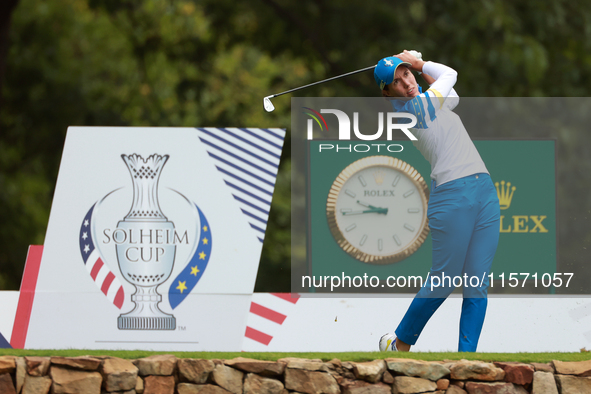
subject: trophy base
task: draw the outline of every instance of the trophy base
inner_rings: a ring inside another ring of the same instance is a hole
[[[176,320],[174,316],[158,317],[140,317],[118,316],[118,329],[123,330],[176,330]]]

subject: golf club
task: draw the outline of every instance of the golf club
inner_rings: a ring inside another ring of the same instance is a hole
[[[272,112],[275,108],[270,99],[281,95],[303,89],[312,86],[333,80],[362,72],[373,69],[377,66],[375,65],[361,69],[344,74],[316,82],[286,91],[265,97],[264,97],[263,101],[264,107],[267,112]],[[422,59],[422,53],[414,50],[410,50],[409,52],[418,59]]]
[[[270,99],[278,96],[299,90],[319,84],[340,78],[355,74],[374,69],[375,65],[368,67],[337,76],[316,82],[303,86],[292,89],[279,93],[265,97],[263,101],[264,107],[267,112],[272,112],[275,108]]]

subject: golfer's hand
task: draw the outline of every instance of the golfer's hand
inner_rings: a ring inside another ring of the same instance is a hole
[[[407,62],[411,64],[411,69],[415,71],[422,72],[422,69],[425,62],[420,59],[418,59],[408,51],[404,50],[403,52],[394,56],[405,62]]]

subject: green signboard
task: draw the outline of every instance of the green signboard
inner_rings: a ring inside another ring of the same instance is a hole
[[[378,207],[365,202],[366,207],[357,203],[345,215],[367,212],[352,222],[349,226],[357,226],[358,241],[352,236],[348,243],[339,238],[331,218],[331,187],[340,187],[347,177],[342,175],[343,170],[361,159],[378,156],[388,156],[397,160],[396,165],[403,166],[405,171],[414,169],[422,176],[429,190],[424,190],[427,197],[431,186],[429,164],[409,141],[396,142],[388,141],[379,148],[375,142],[366,144],[350,141],[324,141],[309,141],[309,187],[308,210],[309,215],[308,252],[308,274],[314,276],[376,276],[384,281],[388,276],[426,276],[431,266],[431,239],[429,235],[413,250],[406,256],[389,259],[396,261],[371,260],[371,248],[366,242],[381,250],[387,247],[380,237],[372,236],[372,218],[378,218],[383,214]],[[555,142],[551,140],[476,140],[475,144],[496,186],[501,206],[500,240],[491,271],[497,280],[502,274],[520,273],[537,274],[539,279],[545,273],[552,274],[556,272],[556,196],[555,173]],[[388,174],[388,166],[376,165],[354,175],[362,178],[355,193],[393,198],[396,193],[402,204],[402,194],[421,193],[420,188],[412,188],[408,182],[400,192],[388,192],[396,187],[382,188],[381,183]],[[420,199],[415,199],[415,205],[404,209],[421,214]],[[420,231],[420,224],[413,222],[401,224],[415,232]],[[404,230],[400,230],[400,237],[394,236],[394,246],[406,244],[403,238]],[[354,244],[368,253],[351,253],[351,244]],[[365,200],[356,198],[362,204]],[[389,152],[386,147],[392,144]]]

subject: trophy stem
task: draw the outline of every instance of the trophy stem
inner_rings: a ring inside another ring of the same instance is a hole
[[[135,308],[130,312],[119,316],[118,321],[118,328],[132,330],[176,330],[176,320],[174,316],[163,312],[158,308],[158,304],[162,301],[162,296],[156,292],[157,286],[136,286],[137,292],[131,296],[132,300],[135,304]]]

